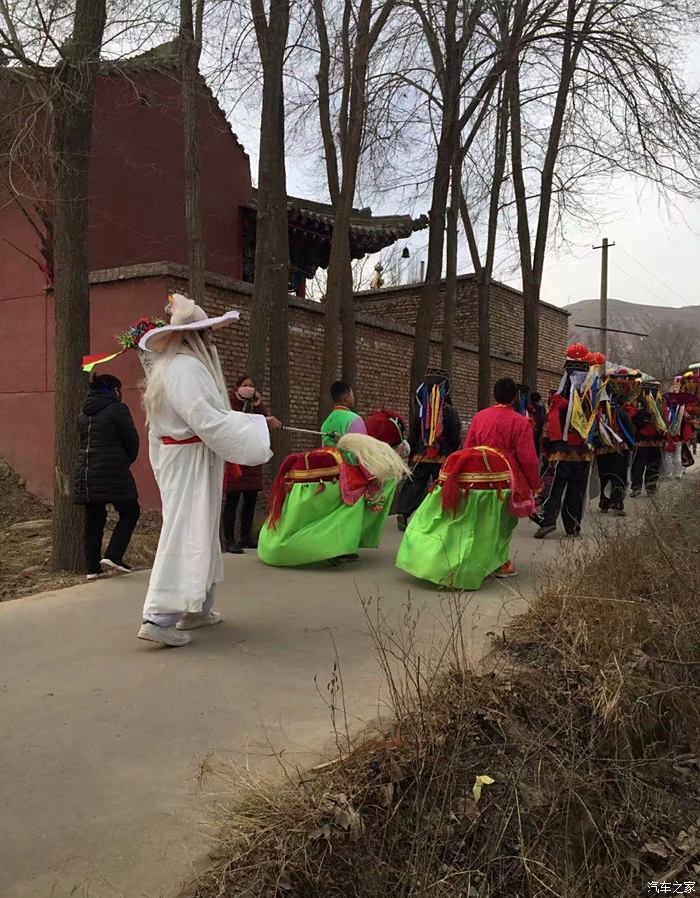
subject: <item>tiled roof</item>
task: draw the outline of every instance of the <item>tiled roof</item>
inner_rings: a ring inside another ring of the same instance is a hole
[[[383,216],[373,216],[369,208],[352,210],[350,222],[350,240],[355,250],[363,252],[373,252],[390,245],[397,240],[407,238],[416,231],[429,227],[426,214],[415,219],[407,215]],[[301,230],[315,234],[321,239],[330,240],[335,217],[332,205],[292,196],[287,196],[288,217],[291,229],[297,226]],[[254,190],[252,199],[247,205],[252,209],[257,210],[257,191]]]
[[[178,69],[180,65],[180,40],[178,36],[169,41],[151,48],[137,55],[113,60],[103,60],[101,64],[103,71],[107,74],[121,72],[172,71]]]

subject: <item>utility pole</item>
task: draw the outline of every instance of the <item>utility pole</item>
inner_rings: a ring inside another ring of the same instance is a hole
[[[607,343],[608,291],[608,248],[616,244],[609,242],[607,237],[602,240],[601,246],[593,246],[593,250],[602,249],[601,262],[600,312],[600,351],[607,356]]]

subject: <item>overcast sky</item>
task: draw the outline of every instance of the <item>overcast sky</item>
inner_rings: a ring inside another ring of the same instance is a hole
[[[591,249],[606,236],[617,245],[609,251],[609,297],[626,301],[671,307],[700,304],[700,203],[672,198],[667,202],[657,192],[626,176],[621,176],[600,196],[594,198],[599,225],[590,231],[573,222],[566,230],[568,245],[548,251],[543,282],[542,299],[558,305],[599,297],[601,252]],[[310,158],[308,152],[296,151],[293,138],[287,141],[288,193],[322,201],[327,200],[321,159]],[[228,111],[232,124],[250,156],[253,179],[257,184],[259,130],[259,106],[246,109],[239,103]],[[416,216],[429,210],[429,199],[426,195],[413,203],[394,196],[371,202],[374,214],[408,213]],[[517,287],[521,286],[513,246],[501,248],[497,258],[495,277]],[[421,231],[409,241],[411,260],[401,263],[403,272],[417,274],[419,261],[426,258],[427,231]],[[459,272],[473,270],[465,246],[460,246]],[[401,243],[384,254],[383,262],[389,265],[392,255],[397,262],[405,244]],[[700,72],[700,53],[693,53],[689,60],[690,66]],[[365,204],[362,197],[355,205]]]

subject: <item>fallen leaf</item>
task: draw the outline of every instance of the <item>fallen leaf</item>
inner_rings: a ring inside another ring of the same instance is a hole
[[[496,781],[491,777],[487,775],[480,775],[476,776],[474,785],[472,791],[473,797],[475,802],[479,802],[483,786],[492,784]]]
[[[279,874],[277,878],[277,887],[284,891],[291,891],[293,887],[292,881],[290,875],[286,870],[282,869]]]
[[[311,841],[316,841],[322,839],[330,840],[331,829],[330,824],[325,824],[324,826],[318,829],[311,833],[309,837]]]
[[[382,804],[387,808],[392,806],[395,792],[395,787],[393,781],[384,785],[379,788],[379,794]]]
[[[669,856],[669,852],[665,845],[658,841],[646,841],[643,847],[645,852],[649,854],[666,860]]]

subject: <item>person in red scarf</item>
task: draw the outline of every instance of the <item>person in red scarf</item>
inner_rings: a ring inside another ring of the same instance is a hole
[[[507,458],[514,482],[513,494],[523,503],[523,513],[534,511],[534,494],[540,490],[540,464],[533,437],[533,428],[529,418],[517,412],[514,407],[519,398],[518,385],[510,378],[501,378],[494,385],[495,405],[477,413],[472,419],[464,445],[465,449],[477,447],[487,447],[501,451]],[[517,576],[510,559],[493,575],[500,578]]]
[[[242,554],[245,548],[257,548],[257,542],[253,534],[253,527],[258,495],[263,488],[263,465],[252,466],[236,465],[227,463],[225,467],[224,486],[226,497],[223,513],[223,525],[226,551],[233,554]],[[232,410],[252,414],[259,414],[267,417],[267,411],[260,395],[257,391],[253,379],[245,374],[238,379],[234,390],[229,395]],[[240,518],[240,540],[235,539],[238,504],[242,504]]]

